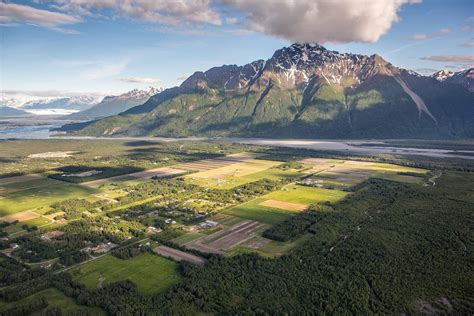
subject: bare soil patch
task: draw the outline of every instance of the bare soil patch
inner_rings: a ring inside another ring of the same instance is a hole
[[[1,217],[0,216],[0,221],[11,223],[16,221],[21,222],[33,219],[40,217],[40,215],[31,211],[24,211],[18,213]]]
[[[54,152],[48,152],[32,154],[28,155],[28,158],[34,159],[43,158],[66,158],[70,157],[74,154],[78,152],[76,151],[58,151]]]
[[[179,262],[180,261],[185,261],[193,263],[199,265],[204,265],[206,261],[205,259],[200,257],[180,250],[165,246],[160,246],[156,248],[155,247],[154,252],[164,257],[173,259],[174,260]]]
[[[301,211],[305,210],[308,206],[309,205],[297,203],[293,203],[275,200],[269,199],[271,200],[266,200],[258,204],[264,206],[280,209],[292,211]]]
[[[208,236],[191,242],[185,245],[187,248],[194,249],[210,253],[216,253],[221,254],[248,240],[258,235],[256,234],[268,226],[259,222],[249,220],[245,220]]]

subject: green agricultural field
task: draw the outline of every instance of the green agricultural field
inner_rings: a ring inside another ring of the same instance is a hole
[[[317,188],[297,185],[292,184],[285,187],[281,190],[270,193],[262,197],[266,199],[271,199],[293,203],[310,204],[318,202],[323,202],[327,201],[332,202],[336,202],[344,198],[347,194],[347,192],[337,190],[333,190],[321,188]]]
[[[140,292],[145,293],[158,293],[164,291],[174,284],[178,283],[181,279],[176,263],[168,259],[152,254],[142,254],[140,256],[125,260],[119,259],[110,255],[94,260],[88,263],[84,264],[70,272],[75,280],[85,285],[90,289],[97,289],[100,284],[104,285],[113,282],[125,280],[129,280],[136,284]]]
[[[209,188],[230,189],[243,184],[260,180],[264,178],[275,179],[294,176],[295,172],[280,170],[274,167],[282,163],[269,160],[250,160],[248,161],[234,164],[209,170],[191,174],[186,176],[187,181],[194,184]]]
[[[0,301],[0,314],[2,314],[8,310],[14,307],[18,307],[31,301],[38,298],[43,297],[47,300],[48,306],[42,310],[35,313],[32,315],[47,315],[48,311],[51,307],[55,307],[60,309],[63,315],[107,315],[103,310],[99,308],[95,308],[77,305],[73,298],[68,297],[58,290],[54,288],[50,288],[45,290],[44,290],[25,298],[19,301],[13,302],[8,302]]]
[[[274,224],[283,221],[295,213],[295,211],[287,210],[260,205],[260,203],[268,200],[272,200],[309,205],[318,202],[336,202],[344,198],[348,193],[342,191],[309,187],[291,184],[285,187],[281,190],[272,192],[261,197],[225,210],[224,213],[226,214],[270,224]]]
[[[190,232],[185,234],[171,240],[173,242],[180,245],[183,245],[197,239],[201,237],[206,236],[206,235],[207,234]]]
[[[293,214],[293,212],[269,207],[260,205],[258,205],[268,199],[265,198],[258,198],[253,200],[236,206],[231,208],[224,211],[225,214],[231,215],[242,218],[256,221],[268,224],[274,224],[285,220]]]
[[[61,181],[44,178],[40,183],[36,183],[34,187],[30,188],[27,182],[15,184],[22,187],[13,192],[2,194],[0,196],[0,216],[3,216],[52,204],[56,202],[72,198],[83,198],[98,192],[96,189],[90,188],[84,186],[66,183]]]

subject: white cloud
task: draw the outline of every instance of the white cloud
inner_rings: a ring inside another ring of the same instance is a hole
[[[126,57],[110,59],[84,60],[55,60],[51,62],[51,66],[61,67],[67,69],[71,72],[76,72],[82,79],[87,80],[92,80],[104,78],[118,75],[122,73],[126,68],[130,62],[130,58]]]
[[[398,11],[404,4],[420,2],[413,0],[346,0],[342,1],[322,0],[281,0],[277,1],[271,0],[221,0],[226,4],[234,7],[247,14],[247,25],[251,30],[297,42],[337,42],[341,43],[357,41],[364,42],[375,42],[390,29],[393,23],[399,21]]]
[[[153,84],[159,83],[163,82],[159,79],[155,78],[137,77],[124,77],[117,79],[124,82],[132,83],[136,83]]]
[[[448,34],[452,32],[452,29],[450,28],[443,28],[439,30],[438,33],[441,34]]]
[[[464,31],[469,32],[474,31],[474,26],[466,25],[468,26],[465,26],[461,29]]]
[[[129,59],[121,59],[123,60],[111,61],[99,61],[94,65],[85,69],[80,71],[79,73],[82,78],[86,80],[92,80],[104,78],[118,75],[123,72],[129,63]]]
[[[71,12],[81,15],[92,15],[95,11],[104,9],[113,11],[117,16],[150,22],[168,25],[177,25],[187,23],[221,25],[221,21],[219,13],[213,10],[210,4],[210,0],[162,0],[158,1],[154,0],[48,0],[44,2],[54,1],[56,7],[66,12]]]
[[[467,18],[466,17],[465,22],[474,22],[474,16],[471,16]]]
[[[228,18],[227,17],[225,21],[227,24],[234,25],[239,24],[239,20],[237,18],[233,17],[229,17]]]
[[[426,34],[415,34],[409,37],[409,39],[416,41],[423,41],[434,38],[430,35]]]
[[[421,58],[421,59],[426,60],[440,62],[447,62],[468,63],[474,63],[474,55],[437,55],[433,56],[426,56]]]
[[[463,46],[472,47],[474,46],[474,41],[469,41],[467,42],[466,42],[462,44]]]
[[[73,30],[63,29],[61,26],[75,24],[81,22],[80,18],[70,15],[62,13],[39,9],[30,6],[11,3],[0,2],[0,23],[4,26],[14,26],[21,23],[44,27],[66,33],[78,33]]]
[[[448,28],[442,28],[436,32],[429,34],[415,34],[409,37],[410,40],[419,41],[424,41],[446,35],[452,32],[452,29]]]

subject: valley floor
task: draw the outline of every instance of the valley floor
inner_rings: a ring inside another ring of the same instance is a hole
[[[294,313],[357,314],[430,313],[471,314],[474,310],[474,212],[474,178],[473,143],[423,142],[417,141],[362,142],[247,140],[194,140],[127,139],[63,139],[3,141],[0,162],[1,275],[0,310],[3,314],[79,313],[140,314],[257,313]]]

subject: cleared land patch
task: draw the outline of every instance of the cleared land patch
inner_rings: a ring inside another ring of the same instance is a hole
[[[179,262],[180,261],[185,261],[193,263],[199,265],[204,265],[206,261],[206,260],[202,258],[197,256],[180,250],[165,246],[160,246],[156,248],[155,247],[154,252],[161,256],[172,259]]]
[[[172,167],[179,169],[197,171],[204,171],[226,166],[229,165],[242,162],[253,159],[257,156],[255,154],[245,153],[236,153],[238,154],[233,154],[222,157],[211,159],[207,159],[175,165]]]
[[[25,212],[21,212],[14,214],[1,217],[0,216],[0,221],[2,221],[10,223],[15,222],[15,221],[22,222],[34,219],[39,217],[40,215],[34,212],[30,211],[23,211]]]
[[[309,205],[303,204],[286,202],[282,201],[274,200],[265,200],[264,202],[260,203],[259,204],[259,205],[271,207],[285,210],[294,211],[301,211],[305,210],[308,206]]]
[[[253,159],[240,163],[236,163],[188,175],[186,179],[191,182],[202,186],[214,188],[229,189],[242,184],[258,180],[247,176],[261,172],[281,164],[280,162],[265,160],[258,160]],[[266,175],[263,172],[260,179]]]
[[[186,244],[186,248],[194,249],[205,252],[221,254],[254,237],[260,232],[267,228],[267,225],[255,221],[245,220],[214,233],[208,236],[198,239]]]
[[[112,282],[125,280],[129,280],[136,284],[140,292],[145,293],[158,293],[164,291],[174,284],[178,283],[181,279],[176,263],[165,258],[152,254],[146,253],[130,259],[125,260],[119,259],[110,255],[88,262],[75,269],[70,272],[74,279],[92,290]]]
[[[319,202],[336,202],[345,197],[348,193],[343,191],[303,186],[291,184],[278,191],[275,191],[258,198],[231,208],[224,211],[225,214],[231,215],[268,224],[274,224],[285,220],[294,214],[295,211],[262,205],[265,201],[270,200],[307,205]]]
[[[172,176],[184,173],[185,171],[177,169],[166,167],[162,167],[160,168],[152,169],[123,175],[102,179],[81,183],[84,185],[91,187],[98,187],[102,185],[117,182],[121,182],[130,180],[141,179],[150,179],[154,177],[159,178]]]

